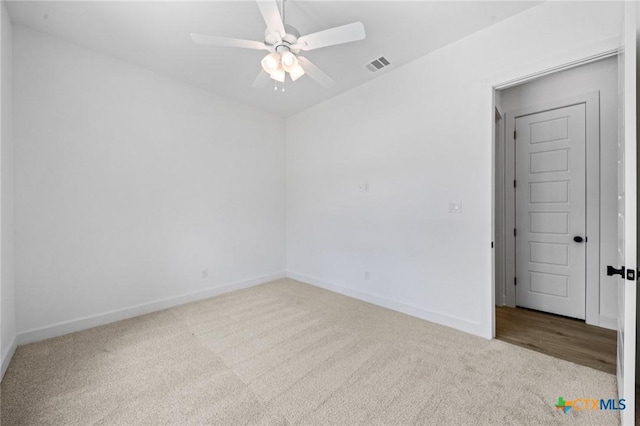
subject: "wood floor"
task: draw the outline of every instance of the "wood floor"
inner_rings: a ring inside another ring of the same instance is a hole
[[[616,352],[617,336],[615,331],[586,324],[582,321],[522,308],[496,307],[496,338],[506,342],[524,347],[558,358],[566,360],[616,375]]]

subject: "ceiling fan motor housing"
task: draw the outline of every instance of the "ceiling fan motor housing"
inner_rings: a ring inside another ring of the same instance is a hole
[[[284,24],[286,34],[280,38],[279,33],[274,31],[274,33],[268,29],[265,30],[265,44],[269,46],[273,46],[274,51],[281,53],[286,50],[298,53],[300,49],[293,48],[300,36],[299,31],[294,27],[288,24]]]

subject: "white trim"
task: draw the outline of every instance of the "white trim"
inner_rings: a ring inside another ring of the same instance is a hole
[[[619,143],[618,158],[623,163],[619,167],[619,182],[618,197],[619,230],[620,236],[618,241],[619,257],[619,265],[637,271],[638,263],[637,252],[637,204],[638,200],[637,191],[638,170],[637,165],[637,64],[638,10],[638,2],[625,2],[623,29],[621,36],[622,51],[618,64],[619,88],[621,92],[618,99],[619,123],[618,139]],[[634,425],[636,412],[636,383],[637,341],[636,337],[637,319],[637,285],[635,280],[624,279],[618,279],[618,330],[617,365],[618,397],[626,399],[627,404],[626,409],[620,412],[621,425]]]
[[[493,186],[492,204],[494,221],[492,219],[494,248],[493,253],[493,279],[495,282],[495,298],[492,304],[500,306],[505,305],[506,298],[505,294],[506,288],[505,249],[505,243],[504,226],[497,226],[504,223],[504,198],[505,184],[504,167],[500,166],[504,161],[504,146],[505,134],[504,129],[505,127],[504,122],[506,118],[503,111],[499,116],[496,116],[492,164],[493,173],[492,174]],[[499,112],[497,106],[495,111]]]
[[[14,355],[17,347],[17,336],[14,336],[12,341],[7,352],[2,356],[2,360],[0,370],[0,381],[2,380],[7,369],[10,363],[10,362]]]
[[[566,70],[611,57],[616,56],[619,52],[619,48],[616,47],[602,52],[561,65],[540,71],[532,73],[526,76],[507,81],[494,86],[494,90],[501,90],[528,82],[532,80],[546,76],[557,72]]]
[[[598,322],[597,326],[613,330],[617,330],[618,326],[618,318],[616,317],[611,317],[600,315],[599,314]]]
[[[402,313],[435,323],[453,328],[482,337],[486,337],[482,334],[484,328],[481,323],[450,315],[439,312],[429,310],[402,302],[393,300],[374,294],[353,289],[340,285],[328,282],[321,279],[289,271],[287,271],[286,276],[292,279],[337,293]]]
[[[502,148],[504,152],[503,159],[503,163],[497,166],[503,168],[504,184],[504,188],[502,206],[503,232],[504,238],[503,242],[505,256],[503,260],[503,264],[505,273],[504,305],[511,307],[515,307],[516,301],[514,277],[515,277],[515,238],[513,234],[513,229],[515,229],[515,189],[512,183],[515,179],[515,143],[508,143],[514,140],[511,136],[515,130],[515,116],[510,112],[506,112],[504,123],[505,135]]]
[[[602,232],[601,201],[602,178],[601,163],[601,114],[600,91],[584,94],[587,99],[585,103],[587,124],[586,131],[586,233],[587,237],[586,246],[586,277],[585,300],[585,323],[595,325],[600,325],[601,321],[600,309],[601,303],[600,297],[602,284],[600,271],[603,266],[601,262],[601,251],[602,247],[600,236]]]
[[[286,277],[284,271],[271,274],[226,284],[195,292],[116,310],[55,324],[18,333],[17,342],[21,345],[71,333],[122,320],[192,302],[216,296],[222,294],[258,285]]]

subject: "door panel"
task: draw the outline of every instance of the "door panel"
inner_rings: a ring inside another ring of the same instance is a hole
[[[586,252],[585,243],[575,242],[573,236],[585,237],[586,227],[586,157],[586,110],[584,102],[516,118],[515,164],[516,188],[516,305],[577,318],[585,319],[586,267]]]
[[[565,203],[569,202],[569,181],[567,180],[560,181],[538,182],[530,183],[530,203]]]
[[[556,172],[564,172],[568,171],[569,163],[569,149],[559,149],[557,150],[544,151],[542,152],[529,154],[530,162],[530,174]],[[549,143],[554,142],[559,140],[550,140]]]
[[[620,53],[618,57],[619,84],[618,99],[619,106],[618,179],[618,264],[635,273],[637,269],[637,208],[636,105],[636,48],[637,6],[636,2],[626,2]],[[621,412],[622,425],[633,425],[635,412],[636,326],[636,290],[637,281],[623,278],[617,278],[618,300],[618,328],[617,367],[618,397],[625,400],[626,409]]]

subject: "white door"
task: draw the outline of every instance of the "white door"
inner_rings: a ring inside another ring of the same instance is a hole
[[[613,265],[619,268],[624,265],[626,269],[622,277],[617,276],[618,309],[617,377],[619,398],[625,399],[626,409],[621,412],[622,425],[634,425],[635,403],[636,320],[636,277],[637,273],[636,242],[636,204],[637,200],[636,185],[636,28],[636,2],[627,2],[625,6],[625,13],[622,48],[619,58],[619,132],[618,155],[618,256],[619,265]]]
[[[585,163],[586,137],[586,108],[584,102],[515,118],[516,231],[516,305],[585,320],[586,266],[586,167]]]

